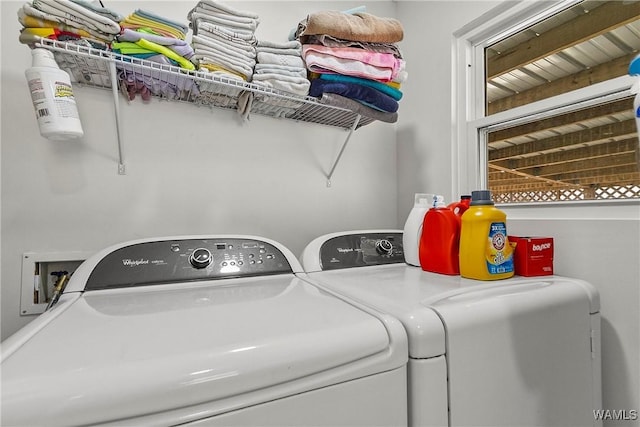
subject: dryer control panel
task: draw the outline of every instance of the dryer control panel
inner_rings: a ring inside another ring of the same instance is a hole
[[[197,239],[154,241],[135,244],[117,249],[100,260],[90,274],[84,290],[93,290],[151,285],[199,280],[206,280],[292,273],[292,269],[285,255],[277,248],[269,243],[257,240],[238,238],[228,239]]]
[[[320,248],[320,255],[322,270],[328,270],[366,266],[400,263],[405,263],[402,242],[402,233],[359,233],[342,235],[326,240]]]

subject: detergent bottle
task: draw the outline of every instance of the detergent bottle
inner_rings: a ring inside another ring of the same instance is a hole
[[[435,199],[434,206],[428,210],[425,216],[419,251],[420,264],[423,270],[436,273],[451,275],[459,275],[459,246],[460,218],[449,208],[445,204],[442,196],[438,195]]]
[[[460,201],[450,203],[448,206],[451,210],[453,210],[455,214],[461,217],[463,213],[467,210],[470,204],[471,199],[471,195],[462,195]]]
[[[506,214],[495,207],[489,190],[472,191],[472,199],[469,207],[461,218],[461,225],[459,255],[460,273],[463,277],[480,280],[493,280],[511,277],[514,273],[513,250],[507,238],[506,219]]]
[[[84,136],[69,75],[58,67],[52,52],[43,48],[34,48],[32,52],[32,67],[26,70],[25,74],[28,84],[40,133],[43,137],[53,140],[64,140],[78,138]]]
[[[403,234],[403,244],[405,260],[407,264],[420,267],[419,254],[419,244],[422,232],[424,217],[426,213],[433,204],[433,194],[423,193],[415,193],[414,206],[410,212],[405,223]]]

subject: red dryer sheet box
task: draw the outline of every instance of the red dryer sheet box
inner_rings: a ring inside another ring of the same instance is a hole
[[[553,275],[553,257],[554,251],[553,238],[549,237],[530,237],[508,236],[509,243],[516,244],[514,254],[514,274],[522,276],[536,276]]]

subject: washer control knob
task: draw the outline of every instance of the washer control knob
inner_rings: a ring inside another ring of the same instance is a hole
[[[381,255],[389,255],[392,253],[393,247],[392,243],[388,240],[386,239],[382,239],[377,241],[375,245],[377,253]]]
[[[211,264],[213,260],[212,254],[208,249],[204,248],[196,248],[192,253],[189,259],[189,261],[194,268],[200,269],[205,268]]]

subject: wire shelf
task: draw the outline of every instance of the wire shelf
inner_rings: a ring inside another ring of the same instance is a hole
[[[373,122],[373,119],[343,108],[320,103],[316,98],[299,96],[216,74],[203,71],[189,71],[176,66],[167,65],[102,50],[79,44],[62,42],[42,38],[37,45],[52,51],[60,68],[68,72],[75,83],[100,88],[109,89],[113,88],[112,69],[115,62],[117,85],[122,93],[130,100],[140,96],[144,99],[155,97],[163,99],[186,102],[201,106],[238,110],[247,110],[243,114],[256,114],[265,116],[319,124],[350,130],[354,130]]]

